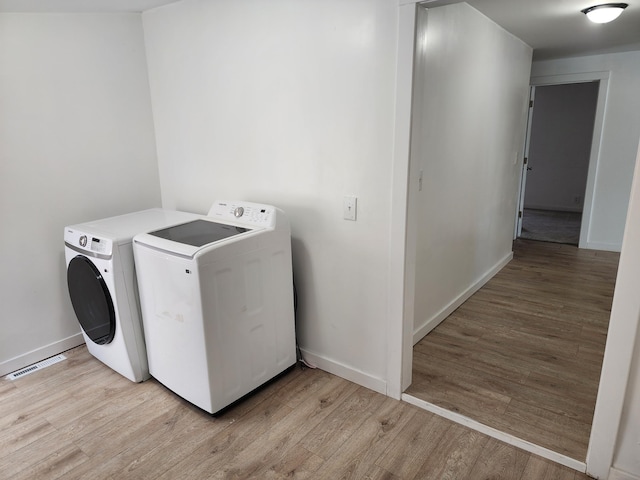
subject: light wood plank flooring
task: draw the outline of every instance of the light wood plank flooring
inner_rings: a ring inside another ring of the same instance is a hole
[[[0,378],[0,479],[28,479],[154,479],[347,479],[528,479],[586,480],[587,476],[527,453],[407,404],[391,399],[319,370],[295,369],[217,418],[212,417],[177,397],[152,379],[141,384],[133,384],[94,359],[83,346],[67,352],[68,360],[12,381]]]
[[[413,383],[407,391],[411,395],[580,461],[585,461],[604,350],[619,254],[592,250],[580,250],[573,246],[518,239],[514,245],[514,259],[481,289],[414,347],[413,362]]]

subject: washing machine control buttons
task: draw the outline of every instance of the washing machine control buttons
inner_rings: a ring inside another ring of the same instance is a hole
[[[234,211],[234,216],[237,218],[239,218],[243,216],[244,212],[244,208],[242,207],[236,207]]]
[[[79,243],[81,247],[85,247],[87,244],[87,237],[86,235],[82,235],[79,239]]]

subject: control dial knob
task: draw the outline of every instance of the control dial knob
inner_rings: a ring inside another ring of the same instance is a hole
[[[236,209],[235,207],[234,213],[233,211],[235,217],[238,218],[242,217],[242,216],[244,213],[244,208],[242,207],[237,207]]]

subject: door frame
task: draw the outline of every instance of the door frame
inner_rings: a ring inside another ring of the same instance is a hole
[[[593,207],[595,199],[595,188],[600,159],[600,149],[603,132],[604,120],[609,84],[610,72],[605,71],[532,77],[530,83],[532,90],[539,86],[559,85],[599,81],[598,97],[597,99],[587,177],[578,248],[584,248],[601,249],[599,244],[590,241],[591,235],[591,226]],[[523,209],[525,185],[521,184],[518,202],[518,211],[516,215],[516,225],[518,225],[519,218],[519,212]],[[530,131],[530,122],[529,122],[526,142],[528,146]],[[525,175],[523,172],[523,180]]]
[[[387,340],[387,365],[386,394],[391,397],[400,400],[405,389],[411,384],[412,375],[413,333],[414,301],[415,297],[416,222],[411,220],[408,210],[409,203],[410,158],[415,40],[417,9],[417,0],[401,0],[398,12],[398,29],[395,100],[394,143],[392,166],[391,214],[388,261],[389,272],[387,285],[388,297]]]
[[[515,225],[514,239],[518,238],[521,234],[523,221],[524,202],[526,187],[526,183],[527,171],[529,170],[528,161],[532,128],[533,114],[533,107],[535,100],[535,96],[536,86],[530,84],[529,97],[529,106],[527,112],[527,117],[523,157],[518,196]]]

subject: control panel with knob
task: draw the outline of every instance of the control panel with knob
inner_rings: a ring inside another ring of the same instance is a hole
[[[276,208],[270,205],[236,201],[216,201],[210,210],[208,216],[225,221],[238,222],[238,225],[245,225],[249,227],[274,227],[276,219]]]

